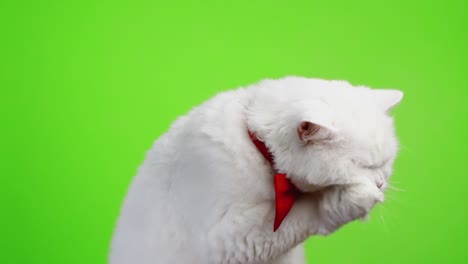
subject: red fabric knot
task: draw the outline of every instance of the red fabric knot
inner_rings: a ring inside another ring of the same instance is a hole
[[[274,180],[275,196],[275,218],[273,228],[274,233],[279,227],[290,211],[295,201],[300,194],[300,192],[291,182],[287,177],[287,174],[279,173],[275,170]],[[248,131],[250,137],[253,143],[259,151],[270,164],[274,168],[274,159],[272,153],[268,149],[265,144],[256,137],[252,132]]]

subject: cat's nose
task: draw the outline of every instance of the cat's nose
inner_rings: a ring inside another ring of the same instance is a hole
[[[376,182],[376,186],[380,189],[383,187],[384,183],[385,182],[381,180]]]

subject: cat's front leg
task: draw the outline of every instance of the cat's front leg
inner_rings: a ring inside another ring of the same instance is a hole
[[[365,181],[364,182],[351,185],[339,186],[334,186],[323,192],[320,200],[318,206],[319,225],[317,230],[317,234],[326,235],[335,231],[345,224],[367,215],[376,203],[384,201],[384,194],[372,181]]]

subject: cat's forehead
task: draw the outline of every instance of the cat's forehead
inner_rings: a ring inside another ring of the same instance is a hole
[[[352,107],[353,103],[364,102],[372,106],[372,97],[370,93],[371,89],[364,86],[354,86],[347,81],[335,80],[312,79],[296,77],[288,77],[277,81],[267,82],[265,86],[272,89],[284,100],[288,100],[292,101],[308,99],[320,99],[336,106],[334,107]]]
[[[282,109],[283,113],[291,109],[296,109],[294,120],[301,119],[312,119],[307,121],[313,122],[318,119],[324,124],[335,125],[337,130],[341,131],[349,136],[349,138],[365,138],[369,141],[378,142],[384,140],[385,137],[390,136],[392,128],[392,121],[385,111],[378,103],[372,89],[364,86],[354,86],[348,82],[344,81],[316,79],[297,77],[287,77],[277,80],[266,80],[259,84],[256,90],[259,93],[255,97],[261,103],[262,109]]]
[[[338,132],[347,140],[369,150],[379,150],[388,149],[393,143],[394,139],[393,118],[390,116],[374,102],[372,96],[367,93],[370,89],[366,88],[358,88],[352,87],[343,93],[347,96],[337,96],[333,94],[325,98],[335,113],[330,117],[336,119],[332,121],[336,126]]]

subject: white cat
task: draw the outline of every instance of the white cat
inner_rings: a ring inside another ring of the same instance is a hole
[[[294,77],[287,77],[279,80],[266,80],[251,86],[219,94],[176,121],[169,130],[154,143],[132,184],[125,199],[112,242],[110,257],[110,264],[172,264],[193,263],[197,264],[226,263],[305,263],[302,243],[308,236],[330,234],[346,223],[367,215],[375,203],[382,201],[398,146],[394,133],[393,120],[387,113],[402,99],[402,92],[395,90],[373,90],[360,86],[354,87],[345,81],[332,81]],[[285,173],[292,184],[301,191],[289,213],[274,233],[273,226],[275,215],[275,197],[274,176],[276,172]],[[249,137],[249,131],[258,142],[263,142],[274,157],[274,169]]]

